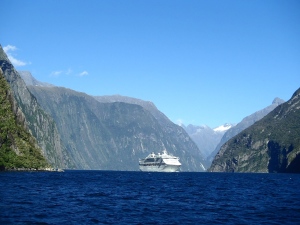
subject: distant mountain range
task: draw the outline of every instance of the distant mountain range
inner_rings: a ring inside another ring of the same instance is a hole
[[[209,170],[213,172],[270,172],[268,173],[279,172],[281,173],[286,172],[300,172],[300,89],[298,89],[289,101],[279,105],[267,115],[223,144],[220,150],[214,159]]]
[[[27,83],[28,87],[31,91],[39,100],[44,109],[54,117],[52,118],[59,118],[62,116],[56,115],[59,111],[59,114],[64,114],[58,105],[54,109],[55,103],[48,100],[53,99],[61,99],[66,98],[61,96],[64,93],[74,97],[77,96],[85,95],[85,97],[78,101],[85,102],[88,98],[89,100],[87,104],[86,102],[84,107],[79,107],[80,115],[86,114],[80,110],[84,109],[88,109],[90,105],[96,104],[98,103],[90,103],[96,100],[101,104],[110,105],[108,104],[124,103],[132,105],[138,105],[150,113],[155,119],[164,133],[169,133],[172,137],[172,133],[175,129],[177,134],[178,133],[182,132],[181,128],[172,123],[165,115],[158,110],[152,102],[142,100],[134,98],[119,95],[105,96],[90,96],[68,89],[54,86],[50,84],[44,83],[36,80],[29,72],[21,71],[20,73]],[[198,147],[199,148],[189,152],[197,159],[201,162],[201,169],[189,168],[186,171],[203,171],[210,166],[212,160],[224,143],[272,111],[275,107],[284,102],[284,101],[278,98],[275,98],[271,105],[246,117],[239,123],[236,126],[232,124],[225,124],[213,129],[207,126],[195,126],[190,124],[186,127],[182,126],[187,133]],[[76,165],[76,168],[91,169],[99,168],[99,165],[94,165],[92,159],[87,157],[92,154],[84,154],[78,155],[80,151],[74,146],[80,146],[80,144],[75,141],[72,147],[67,144],[71,142],[64,134],[68,131],[59,125],[58,126],[63,140],[69,140],[65,144]],[[57,121],[58,124],[71,124],[75,126],[72,122],[74,118],[71,118],[69,122],[63,121]],[[101,162],[101,166],[105,169],[112,169],[107,165],[103,166],[105,162]],[[136,170],[136,168],[121,168],[128,170]],[[89,140],[88,143],[98,143],[94,140]],[[134,156],[129,158],[133,161],[136,160]],[[70,130],[78,130],[78,128],[74,127]],[[92,122],[88,127],[88,129],[93,126]],[[119,165],[119,162],[115,162],[114,165]],[[89,146],[89,149],[96,149],[93,147]],[[97,107],[91,110],[93,113]],[[175,153],[182,158],[181,154]],[[112,162],[109,159],[106,163]],[[97,155],[97,153],[93,153],[92,155]],[[71,108],[77,104],[73,104]],[[143,157],[141,154],[139,158]],[[100,136],[103,134],[97,134]],[[114,158],[118,158],[116,155]],[[185,169],[183,165],[183,171]]]
[[[25,138],[32,143],[36,140],[35,149],[21,154],[28,154],[27,159],[35,152],[31,161],[37,164],[33,167],[45,166],[42,156],[54,167],[80,169],[123,170],[138,170],[138,159],[144,157],[153,151],[159,152],[166,148],[171,154],[181,157],[182,171],[205,171],[208,167],[211,172],[300,172],[300,162],[299,95],[300,91],[298,89],[287,103],[277,97],[271,105],[246,117],[237,125],[225,124],[213,129],[207,126],[200,126],[190,125],[181,127],[173,123],[150,102],[134,98],[117,95],[109,96],[92,96],[65,88],[38,81],[27,71],[16,72],[0,45],[0,67],[2,71],[3,86],[8,85],[12,94],[2,96],[6,104],[11,104],[17,122],[35,138]],[[26,167],[34,166],[28,161],[17,158],[21,148],[16,145],[3,152],[4,140],[0,138],[0,169],[5,165],[22,165]],[[11,164],[7,154],[15,154],[16,164]],[[7,127],[6,119],[1,121],[0,127]],[[3,102],[0,112],[1,116],[6,108]],[[5,88],[3,93],[10,93]],[[12,140],[19,140],[16,135]]]
[[[31,76],[26,72],[20,72],[21,76],[26,75],[26,82],[31,93],[35,96],[42,107],[55,121],[63,143],[77,169],[125,170],[138,170],[138,159],[147,156],[151,151],[159,152],[166,148],[170,153],[179,157],[182,164],[182,171],[206,171],[207,165],[205,160],[198,148],[188,135],[183,128],[173,123],[150,102],[122,96],[91,96],[65,88],[52,86],[38,81]]]
[[[205,158],[207,158],[217,146],[224,134],[227,130],[234,126],[235,125],[229,124],[225,124],[213,129],[206,125],[200,126],[189,124],[186,128],[183,124],[182,126],[197,145],[199,149],[202,153]]]

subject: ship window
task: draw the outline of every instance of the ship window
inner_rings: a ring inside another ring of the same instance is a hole
[[[149,158],[144,161],[146,162],[154,162],[154,158]]]

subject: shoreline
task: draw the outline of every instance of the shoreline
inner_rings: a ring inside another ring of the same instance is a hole
[[[10,169],[5,168],[1,168],[0,172],[64,172],[64,170],[60,168],[55,169],[53,168],[41,168],[37,169],[33,168],[8,168]]]

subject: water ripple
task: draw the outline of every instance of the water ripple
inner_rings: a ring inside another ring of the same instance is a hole
[[[0,224],[300,224],[300,194],[298,190],[300,183],[300,174],[236,174],[202,173],[153,173],[98,171],[67,171],[63,173],[42,173],[24,172],[20,173],[8,172],[0,173]]]

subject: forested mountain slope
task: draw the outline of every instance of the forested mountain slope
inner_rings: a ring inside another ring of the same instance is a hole
[[[0,100],[1,104],[0,111],[0,170],[21,169],[36,169],[34,170],[50,168],[50,166],[45,159],[41,153],[41,149],[37,145],[36,141],[29,132],[24,119],[24,115],[20,109],[17,105],[9,86],[9,85],[4,77],[1,67],[0,70]]]

